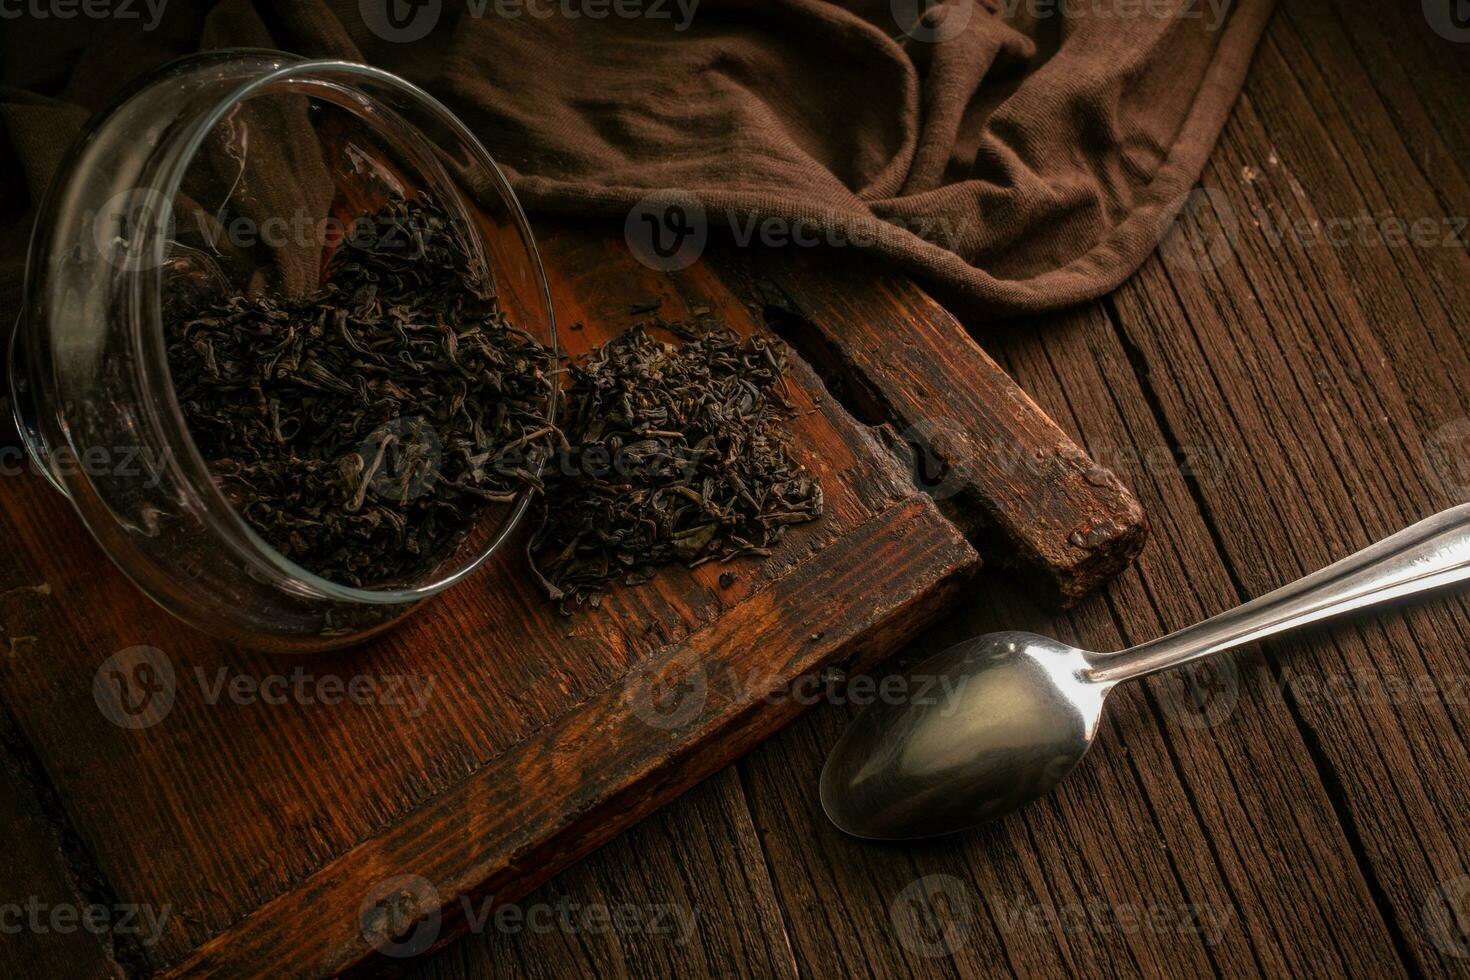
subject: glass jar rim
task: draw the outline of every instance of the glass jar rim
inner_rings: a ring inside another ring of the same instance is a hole
[[[184,460],[175,455],[170,465],[188,468],[184,484],[200,495],[207,512],[228,523],[235,543],[248,542],[250,547],[238,549],[258,571],[303,585],[320,598],[370,605],[409,604],[435,595],[463,581],[488,560],[519,527],[530,507],[532,491],[523,490],[499,532],[469,561],[433,581],[410,588],[360,588],[327,579],[294,562],[265,541],[230,502],[209,469],[190,432],[168,368],[166,341],[160,312],[163,289],[163,262],[156,262],[148,275],[135,278],[131,304],[141,335],[136,337],[143,363],[159,382],[153,389],[165,412],[155,422],[166,422],[169,442],[184,448]],[[232,53],[264,53],[291,60],[233,89],[192,126],[181,151],[157,185],[163,201],[174,201],[189,168],[210,133],[237,105],[282,81],[326,74],[373,81],[405,96],[433,114],[462,140],[486,171],[511,216],[526,249],[547,315],[548,349],[556,350],[555,316],[544,267],[524,210],[500,167],[471,130],[448,107],[418,86],[390,72],[359,63],[332,59],[309,59],[283,52],[254,49],[202,53],[198,58],[215,58]],[[548,418],[554,422],[558,399],[555,372],[550,375]],[[153,294],[146,321],[140,300],[144,289]],[[537,459],[533,475],[539,475],[545,461]],[[411,121],[399,118],[407,127],[418,129]],[[152,244],[161,250],[162,240]]]

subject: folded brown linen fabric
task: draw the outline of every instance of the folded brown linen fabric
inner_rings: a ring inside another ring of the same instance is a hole
[[[1042,311],[1087,299],[1113,289],[1147,257],[1196,179],[1231,106],[1271,8],[1271,0],[719,0],[230,0],[215,5],[157,0],[112,3],[108,17],[43,17],[58,5],[31,1],[0,33],[0,317],[15,314],[25,237],[46,182],[80,124],[132,78],[190,51],[233,46],[263,46],[374,63],[419,83],[459,113],[500,161],[529,209],[626,220],[648,201],[683,203],[682,219],[730,229],[736,239],[863,247],[906,269],[964,311],[999,315]]]

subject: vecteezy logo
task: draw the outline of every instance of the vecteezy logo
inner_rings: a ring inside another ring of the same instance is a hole
[[[1470,875],[1462,875],[1442,882],[1431,892],[1421,909],[1421,921],[1427,937],[1436,949],[1448,956],[1459,959],[1470,958],[1470,916]]]
[[[1425,19],[1436,33],[1448,40],[1461,43],[1470,42],[1470,0],[1421,0]]]
[[[1161,694],[1161,705],[1166,716],[1176,724],[1189,729],[1208,729],[1219,725],[1231,715],[1238,700],[1240,683],[1238,669],[1230,656],[1220,656],[1191,664],[1181,671],[1175,671]]]
[[[890,0],[890,13],[903,34],[918,41],[926,43],[941,43],[960,35],[969,23],[974,11],[975,0]]]
[[[1217,269],[1235,254],[1240,234],[1240,223],[1233,207],[1224,193],[1216,188],[1196,187],[1187,194],[1176,211],[1172,212],[1160,238],[1160,250],[1166,258],[1181,264],[1193,265],[1202,272]]]
[[[148,271],[159,267],[165,259],[164,244],[174,238],[175,217],[171,201],[152,188],[137,188],[116,193],[92,217],[93,240],[98,253],[104,261],[121,271],[130,272]]]
[[[360,906],[359,921],[362,936],[374,950],[387,957],[407,958],[419,955],[429,949],[439,937],[442,923],[441,901],[438,891],[430,881],[420,875],[398,875],[381,882],[368,892]]]
[[[969,889],[961,879],[949,874],[932,874],[917,879],[900,891],[888,908],[890,921],[901,944],[914,953],[929,958],[950,956],[968,943],[976,915]]]
[[[962,426],[953,419],[941,417],[920,420],[907,427],[899,435],[896,450],[910,461],[911,475],[916,486],[938,501],[948,499],[963,490],[970,475],[967,464],[971,455],[965,448],[969,442]]]
[[[373,34],[386,41],[397,43],[411,43],[422,39],[428,35],[438,23],[442,13],[443,0],[359,0],[359,9],[363,22]]]
[[[682,270],[693,264],[702,254],[708,239],[708,225],[704,208],[693,195],[677,192],[655,192],[639,200],[628,213],[624,229],[626,242],[640,262],[653,269],[665,272]]]
[[[442,445],[436,429],[426,420],[416,415],[391,420],[372,431],[357,450],[363,465],[358,474],[355,494],[348,506],[349,512],[357,512],[369,494],[403,505],[431,491],[438,478],[442,455]]]
[[[1426,439],[1425,448],[1432,470],[1451,497],[1459,501],[1470,501],[1470,418],[1460,417],[1440,426]]]
[[[154,647],[139,645],[119,651],[103,662],[94,676],[93,689],[94,700],[105,717],[114,724],[122,728],[135,730],[148,728],[162,721],[174,705],[176,693],[175,669],[166,654]]]
[[[692,723],[702,713],[708,694],[708,680],[703,666],[695,659],[680,654],[665,662],[641,666],[629,675],[626,688],[626,696],[633,714],[649,726],[664,730],[678,730]]]

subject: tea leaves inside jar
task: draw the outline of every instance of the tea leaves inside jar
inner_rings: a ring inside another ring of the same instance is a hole
[[[508,323],[493,296],[485,293],[457,229],[432,199],[398,200],[359,218],[329,260],[321,289],[298,299],[238,293],[172,312],[166,325],[168,356],[177,396],[196,445],[234,508],[266,542],[290,560],[330,581],[359,587],[417,579],[448,557],[489,504],[508,504],[534,480],[534,453],[548,445],[552,358],[533,337]],[[482,466],[485,458],[504,458],[509,448],[523,449],[523,466]]]

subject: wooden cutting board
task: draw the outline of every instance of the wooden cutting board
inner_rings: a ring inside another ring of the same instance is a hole
[[[669,319],[708,305],[741,333],[777,328],[817,362],[841,401],[802,356],[792,357],[795,450],[825,488],[825,518],[793,529],[775,555],[729,565],[663,571],[648,586],[613,591],[599,609],[564,619],[541,597],[512,552],[371,645],[326,656],[287,658],[229,648],[176,623],[113,569],[57,494],[34,475],[4,480],[0,524],[11,560],[0,566],[0,804],[0,834],[27,858],[11,865],[6,893],[68,904],[137,907],[163,921],[157,935],[119,928],[95,940],[23,936],[7,955],[73,972],[185,975],[319,975],[371,967],[449,940],[487,907],[510,902],[769,735],[804,707],[783,693],[826,665],[864,670],[941,612],[979,563],[966,531],[1067,597],[1085,590],[1133,557],[1144,533],[1136,501],[1050,422],[930,299],[904,282],[853,269],[814,269],[803,256],[712,256],[675,275],[645,269],[615,236],[554,227],[541,234],[565,346],[575,354],[633,323],[629,305],[659,298]],[[916,486],[905,461],[939,465],[942,504]],[[993,440],[1005,440],[1033,465],[995,464]],[[922,435],[939,418],[948,443]]]

